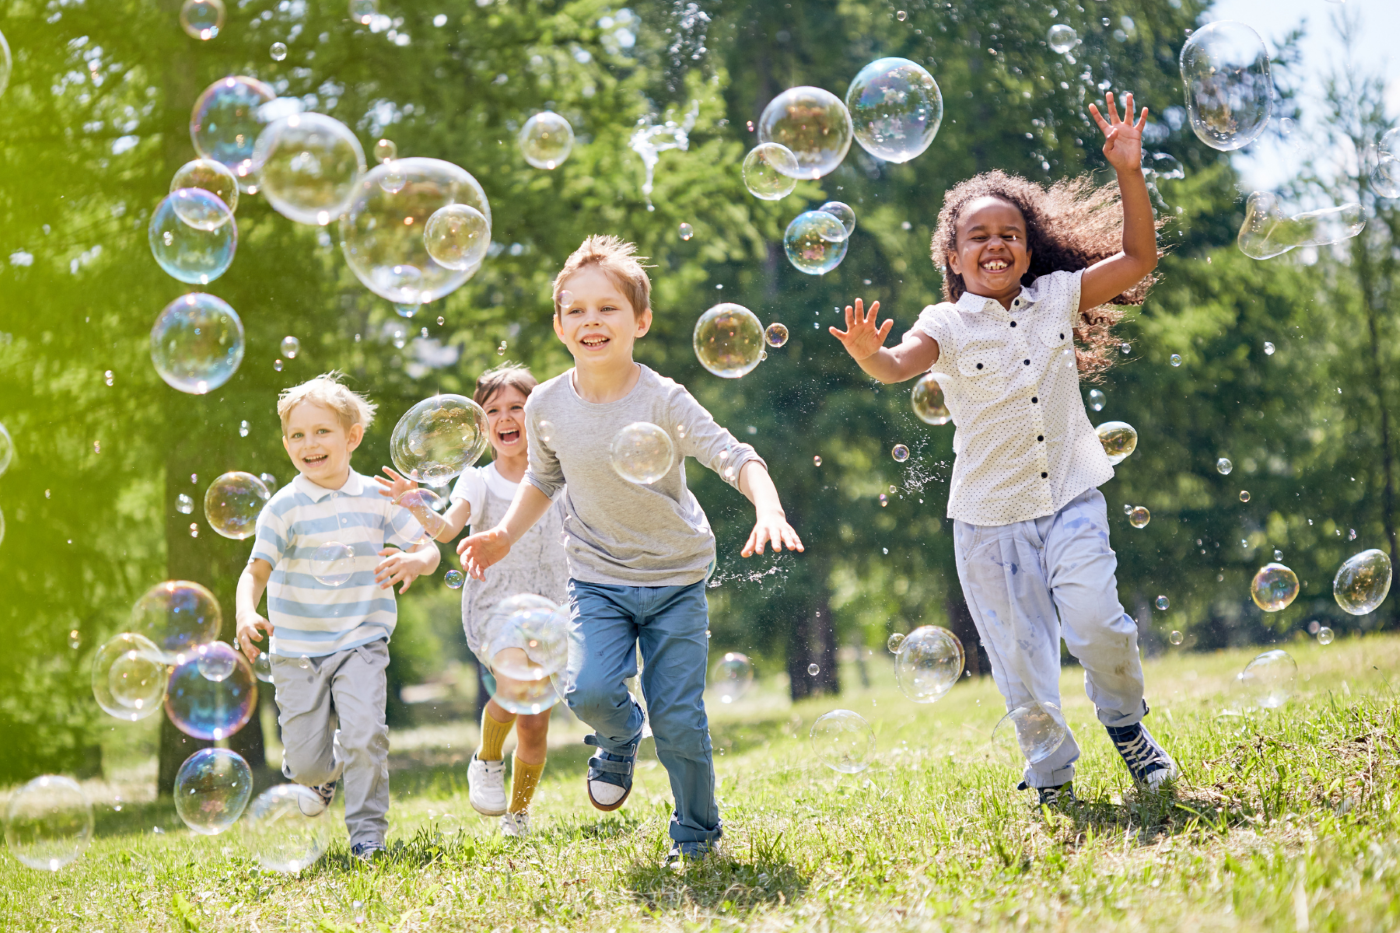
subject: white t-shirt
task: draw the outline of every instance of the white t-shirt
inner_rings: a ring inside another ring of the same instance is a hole
[[[483,467],[471,467],[460,474],[449,496],[450,501],[466,501],[470,507],[469,526],[474,530],[484,530],[485,526],[478,527],[484,512],[488,486],[495,495],[508,501],[513,500],[520,483],[509,480],[500,474],[497,465],[494,461]]]

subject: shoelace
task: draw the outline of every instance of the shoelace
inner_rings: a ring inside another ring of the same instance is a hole
[[[1118,748],[1122,756],[1131,768],[1136,771],[1143,771],[1147,765],[1160,761],[1157,749],[1149,741],[1146,732],[1139,731],[1133,739],[1125,741],[1115,740],[1115,744]]]

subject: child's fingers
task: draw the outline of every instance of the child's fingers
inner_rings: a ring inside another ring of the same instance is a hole
[[[1140,112],[1139,118],[1135,126],[1140,133],[1145,128],[1145,124],[1148,114],[1148,109],[1145,105]]]
[[[849,337],[849,331],[841,331],[834,326],[830,326],[829,331],[831,334],[844,343],[847,337]]]
[[[860,297],[855,300],[855,312],[857,319],[861,319],[863,316],[863,301]]]
[[[887,338],[894,324],[892,317],[883,324],[876,333],[881,343]]]
[[[880,305],[879,300],[873,302],[865,319],[865,323],[869,323],[873,324],[877,318]]]
[[[1109,90],[1105,95],[1105,102],[1108,109],[1109,116],[1111,124],[1117,124],[1122,122],[1118,110],[1114,93]]]
[[[1123,122],[1130,124],[1134,122],[1134,110],[1135,106],[1132,92],[1127,92],[1124,97],[1124,113]]]
[[[1090,114],[1094,119],[1099,127],[1104,133],[1108,133],[1110,129],[1109,125],[1102,116],[1096,105],[1091,103],[1089,107]]]
[[[789,550],[803,551],[804,548],[800,538],[795,531],[790,525],[785,525],[783,529],[783,538]]]
[[[852,307],[848,304],[844,310],[845,315],[846,331],[848,334],[853,328],[854,320]]]

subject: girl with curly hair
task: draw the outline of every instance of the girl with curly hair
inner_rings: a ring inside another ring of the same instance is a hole
[[[1117,174],[1117,185],[1100,187],[1083,178],[1046,187],[995,170],[969,179],[947,192],[932,242],[933,259],[943,267],[945,302],[927,307],[897,348],[882,347],[894,321],[877,322],[878,301],[865,313],[861,299],[846,309],[846,330],[830,329],[866,373],[887,384],[930,373],[938,380],[957,428],[947,515],[955,521],[955,558],[962,589],[1007,707],[1064,723],[1059,711],[1060,637],[1085,669],[1086,691],[1135,782],[1154,791],[1176,777],[1177,765],[1141,722],[1147,712],[1135,621],[1125,613],[1116,595],[1116,557],[1110,546],[1106,502],[1097,488],[1115,474],[1085,411],[1079,388],[1081,373],[1093,378],[1111,365],[1112,326],[1120,316],[1108,303],[1142,303],[1157,261],[1156,225],[1140,160],[1145,107],[1135,123],[1133,97],[1126,94],[1123,120],[1111,92],[1105,98],[1108,120],[1091,104],[1090,111],[1106,137],[1103,153]],[[1073,803],[1072,779],[1080,748],[1066,726],[1064,742],[1046,756],[1027,761],[1022,788],[1036,788],[1041,805]]]

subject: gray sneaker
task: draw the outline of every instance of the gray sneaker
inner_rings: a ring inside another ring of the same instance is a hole
[[[503,837],[525,838],[530,835],[530,819],[528,810],[517,813],[508,812],[502,815],[500,822],[500,827]]]

